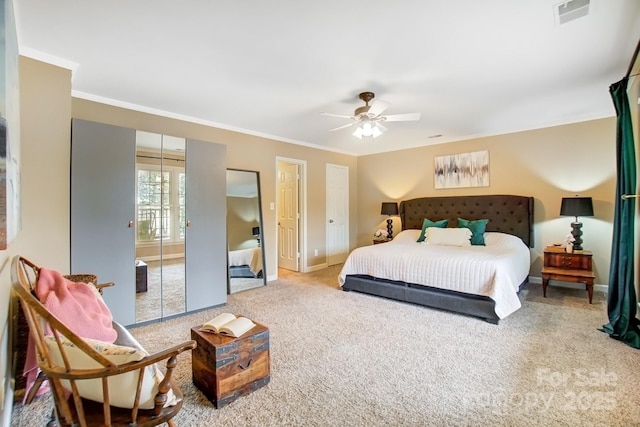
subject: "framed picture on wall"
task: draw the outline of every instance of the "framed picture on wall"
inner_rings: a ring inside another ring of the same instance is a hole
[[[489,186],[489,151],[479,151],[475,152],[440,156],[434,158],[434,185],[436,189],[475,187],[485,187]]]

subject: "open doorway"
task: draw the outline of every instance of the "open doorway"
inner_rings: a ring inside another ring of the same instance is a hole
[[[306,259],[305,250],[306,246],[305,237],[306,199],[305,194],[306,182],[305,178],[306,162],[301,160],[279,157],[275,159],[277,163],[276,202],[277,238],[278,268],[283,268],[292,271],[305,271],[306,265]]]

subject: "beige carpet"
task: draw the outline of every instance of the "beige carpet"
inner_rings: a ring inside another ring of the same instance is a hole
[[[264,286],[265,282],[263,278],[256,279],[254,278],[230,278],[229,282],[230,292],[232,294]]]
[[[262,288],[229,296],[228,306],[134,329],[134,333],[150,351],[159,350],[189,338],[189,327],[201,323],[224,311],[242,313],[270,327],[271,383],[219,410],[215,409],[191,383],[190,354],[181,356],[175,377],[185,392],[185,405],[175,421],[182,426],[503,426],[626,426],[640,424],[639,352],[596,330],[606,322],[606,301],[601,293],[595,292],[593,305],[588,305],[586,291],[550,287],[547,298],[542,298],[540,285],[530,284],[520,294],[523,307],[496,326],[477,319],[351,292],[340,292],[336,283],[339,266],[310,274],[280,272],[280,279]],[[12,426],[43,426],[51,407],[47,397],[42,397],[25,409],[15,405]]]
[[[142,322],[161,318],[185,312],[185,281],[184,258],[159,261],[147,261],[147,292],[136,293],[136,322]]]
[[[147,261],[147,292],[136,293],[136,322],[140,323],[185,312],[185,271],[184,258],[162,261]],[[230,293],[236,293],[264,286],[264,279],[238,278],[231,278],[230,283]]]

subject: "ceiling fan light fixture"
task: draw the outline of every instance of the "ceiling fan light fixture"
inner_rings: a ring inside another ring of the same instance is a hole
[[[364,137],[370,137],[375,138],[381,135],[382,133],[381,129],[375,123],[373,124],[370,122],[364,122],[353,132],[353,136],[354,136],[360,139]]]
[[[411,113],[388,115],[385,116],[381,115],[391,104],[380,100],[374,100],[375,94],[372,92],[363,92],[358,96],[366,104],[356,108],[352,116],[322,112],[321,115],[351,119],[352,122],[329,130],[335,131],[355,125],[359,126],[355,130],[352,135],[360,139],[364,137],[369,137],[376,138],[384,133],[388,129],[380,122],[411,121],[415,121],[420,119],[420,113]]]

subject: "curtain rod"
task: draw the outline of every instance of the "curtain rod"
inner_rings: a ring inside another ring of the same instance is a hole
[[[632,71],[640,50],[640,40],[639,40],[632,58],[630,63],[626,74],[625,77],[626,78],[630,77]]]

